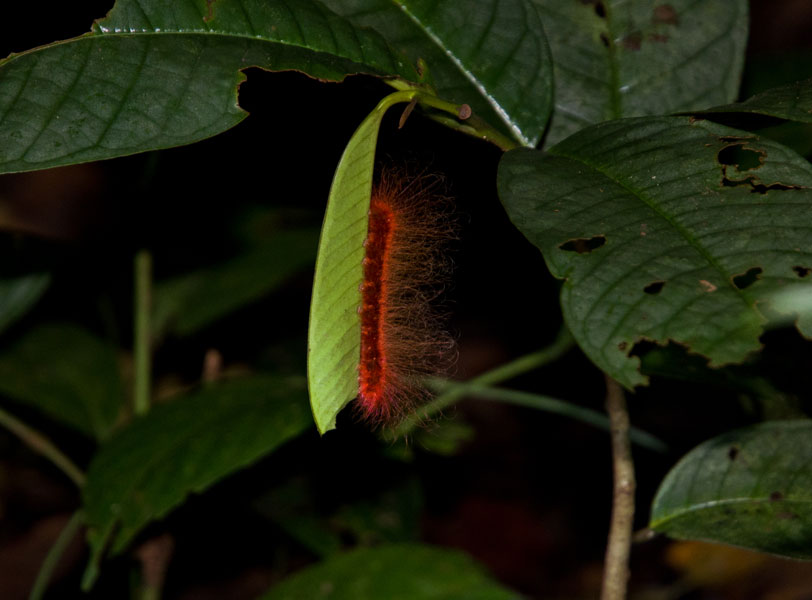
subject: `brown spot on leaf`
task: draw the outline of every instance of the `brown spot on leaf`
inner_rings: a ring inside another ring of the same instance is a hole
[[[707,280],[699,280],[699,284],[703,287],[704,291],[708,292],[709,293],[713,292],[717,290],[717,286]]]
[[[618,344],[618,348],[620,351],[624,351],[627,349],[628,345],[629,344],[625,341],[623,341]]]
[[[625,48],[629,50],[636,51],[640,50],[642,43],[643,38],[641,32],[632,32],[623,38],[621,45]]]
[[[775,502],[780,501],[784,499],[784,495],[780,492],[779,491],[775,491],[770,494],[769,499],[771,502]]]
[[[213,5],[218,0],[206,0],[207,9],[207,13],[205,17],[203,17],[203,21],[207,23],[214,18],[213,11]]]
[[[679,20],[677,11],[671,4],[663,4],[655,7],[652,16],[652,23],[657,24],[678,25]]]
[[[729,449],[728,454],[728,458],[731,460],[736,460],[740,452],[738,447],[736,446],[731,446]]]
[[[559,245],[559,249],[566,251],[573,251],[582,254],[588,253],[600,247],[606,243],[606,238],[602,234],[591,238],[581,238],[573,239]]]
[[[812,272],[812,268],[800,266],[793,266],[792,268],[800,278],[804,278],[808,276]]]

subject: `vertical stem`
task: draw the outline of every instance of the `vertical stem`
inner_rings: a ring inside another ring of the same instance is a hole
[[[613,504],[610,530],[606,552],[601,600],[625,600],[629,575],[629,558],[632,539],[634,512],[635,477],[629,436],[630,426],[624,393],[619,384],[607,376],[607,390],[606,407],[610,420],[614,481]]]
[[[135,415],[143,415],[148,412],[150,405],[151,367],[151,334],[150,330],[152,258],[148,250],[143,249],[136,254],[134,265],[134,369],[134,379],[133,406]]]

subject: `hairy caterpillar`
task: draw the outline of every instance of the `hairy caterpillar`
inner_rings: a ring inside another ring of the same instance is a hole
[[[364,418],[376,424],[395,425],[430,395],[421,381],[425,376],[443,373],[453,363],[455,343],[442,326],[443,316],[435,305],[450,271],[450,262],[445,251],[449,240],[455,238],[455,227],[449,216],[449,201],[436,193],[440,179],[423,174],[413,177],[402,171],[384,169],[371,195],[368,230],[363,265],[362,303],[359,309],[361,325],[361,352],[359,370],[358,410]]]

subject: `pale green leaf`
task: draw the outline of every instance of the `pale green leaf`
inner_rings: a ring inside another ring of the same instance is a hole
[[[335,418],[339,411],[357,395],[361,336],[358,310],[361,304],[362,263],[364,256],[363,244],[367,235],[369,203],[371,194],[376,144],[379,127],[386,110],[395,103],[409,101],[415,94],[408,92],[398,92],[383,99],[355,131],[341,158],[332,183],[320,239],[311,304],[308,340],[308,378],[311,406],[316,424],[321,434],[335,427]]]

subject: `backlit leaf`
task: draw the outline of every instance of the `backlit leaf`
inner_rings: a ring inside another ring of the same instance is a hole
[[[404,91],[385,97],[355,131],[341,158],[332,183],[320,239],[311,304],[308,340],[308,378],[311,406],[316,424],[321,434],[335,427],[335,418],[339,411],[358,394],[357,382],[361,340],[359,308],[361,304],[362,263],[364,256],[363,243],[367,236],[369,203],[371,194],[375,153],[379,127],[386,110],[395,103],[408,101],[413,97]]]

